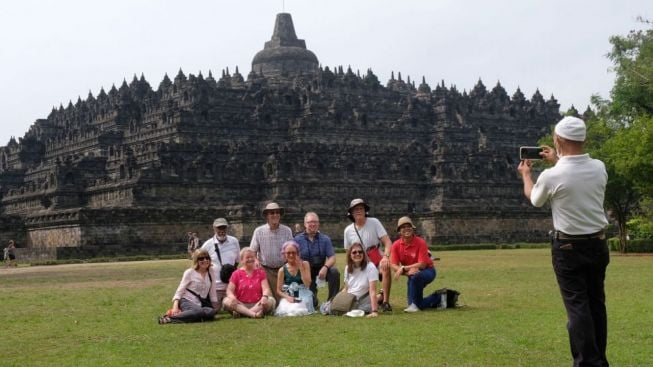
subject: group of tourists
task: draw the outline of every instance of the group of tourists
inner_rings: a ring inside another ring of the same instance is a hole
[[[447,307],[446,294],[439,290],[424,297],[424,288],[435,279],[436,271],[425,241],[415,234],[415,227],[409,217],[400,218],[396,229],[400,236],[393,244],[380,220],[369,216],[370,206],[360,198],[351,201],[347,214],[352,223],[344,229],[344,247],[346,251],[344,283],[341,288],[341,275],[336,265],[335,251],[330,237],[320,231],[320,221],[317,212],[307,212],[304,217],[304,230],[294,235],[289,227],[280,223],[285,209],[272,201],[261,211],[267,222],[254,230],[250,245],[241,249],[238,239],[228,234],[229,222],[224,218],[217,218],[213,223],[214,235],[192,253],[192,267],[186,270],[173,297],[173,307],[158,320],[160,324],[212,320],[217,312],[224,310],[236,317],[262,318],[266,315],[296,316],[314,313],[318,308],[318,287],[328,287],[327,299],[322,304],[323,313],[331,314],[329,305],[341,296],[351,300],[350,309],[360,310],[369,317],[377,317],[379,311],[391,312],[390,295],[392,281],[406,276],[408,288],[406,312],[414,312],[426,309]],[[381,290],[376,292],[380,280]]]
[[[195,321],[212,319],[216,312],[224,308],[235,316],[258,318],[276,312],[280,315],[306,314],[317,305],[317,286],[328,283],[328,300],[320,310],[348,309],[353,308],[369,317],[376,317],[379,311],[391,311],[390,294],[393,279],[407,278],[407,312],[451,306],[448,292],[434,292],[425,297],[424,288],[433,281],[437,273],[424,240],[415,234],[415,227],[409,217],[399,218],[396,229],[400,236],[393,244],[379,219],[368,217],[370,206],[361,199],[353,199],[348,209],[348,217],[353,222],[344,229],[344,246],[346,250],[344,285],[340,291],[340,275],[330,237],[319,231],[319,216],[312,212],[306,213],[303,232],[294,233],[280,222],[285,210],[276,203],[269,203],[262,212],[268,222],[254,230],[250,246],[239,250],[238,240],[227,235],[228,222],[221,217],[214,222],[215,236],[192,254],[193,267],[185,272],[173,300],[173,309],[159,319],[160,323]],[[537,207],[550,203],[554,228],[551,241],[552,263],[568,318],[567,326],[574,366],[607,366],[607,314],[605,304],[604,282],[609,256],[605,231],[607,221],[603,206],[607,177],[605,165],[584,152],[586,124],[579,118],[566,116],[556,124],[553,136],[554,147],[543,146],[539,157],[554,166],[543,171],[535,181],[531,178],[532,164],[530,159],[523,159],[517,167],[523,181],[523,194]],[[230,276],[223,269],[240,265]],[[379,279],[382,290],[377,293]]]

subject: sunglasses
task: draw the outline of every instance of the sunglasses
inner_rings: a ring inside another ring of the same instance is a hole
[[[358,250],[351,251],[351,254],[354,255],[362,255],[363,253],[364,252],[359,250]]]
[[[210,257],[199,257],[198,256],[197,261],[210,260]]]

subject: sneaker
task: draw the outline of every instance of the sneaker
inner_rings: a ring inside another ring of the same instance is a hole
[[[404,312],[406,312],[411,313],[420,311],[420,309],[413,303],[412,302],[405,310],[404,308]]]
[[[384,312],[392,312],[392,308],[390,304],[387,302],[386,302],[381,305],[381,310]]]

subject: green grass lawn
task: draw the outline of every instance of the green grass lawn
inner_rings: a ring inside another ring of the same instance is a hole
[[[234,365],[251,366],[346,366],[566,366],[571,364],[564,311],[551,267],[549,251],[541,249],[438,252],[437,277],[427,291],[446,286],[461,291],[460,301],[466,305],[461,309],[404,314],[406,288],[404,280],[393,283],[391,301],[396,311],[371,319],[315,315],[297,318],[233,319],[224,315],[216,322],[159,326],[155,319],[168,308],[183,271],[189,264],[189,260],[176,260],[27,267],[0,270],[0,366],[121,366],[125,365],[170,366]],[[653,360],[653,256],[621,256],[613,253],[607,276],[606,287],[609,322],[608,356],[612,366],[652,366]],[[338,254],[338,266],[343,269],[343,254]]]

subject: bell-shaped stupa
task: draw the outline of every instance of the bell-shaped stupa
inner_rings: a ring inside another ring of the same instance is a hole
[[[318,60],[315,54],[306,48],[306,44],[304,40],[297,38],[294,27],[291,15],[288,13],[279,13],[276,18],[274,30],[271,40],[266,42],[263,50],[259,51],[254,57],[252,63],[252,70],[256,73],[264,75],[265,77],[274,78],[285,76],[293,76],[299,74],[313,73],[317,71],[319,66]]]

